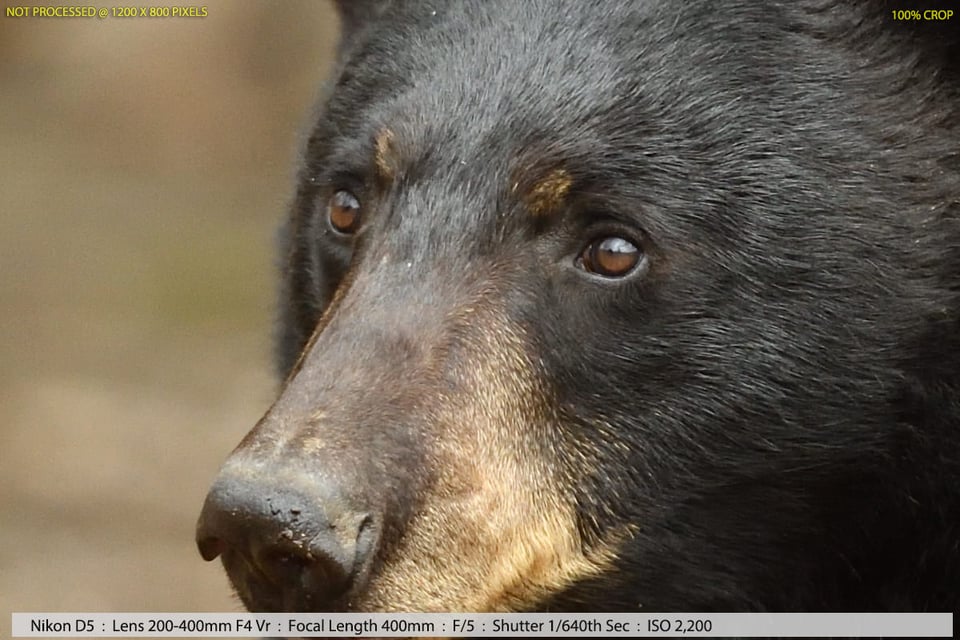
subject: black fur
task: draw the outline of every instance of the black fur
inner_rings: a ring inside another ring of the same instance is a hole
[[[385,254],[396,271],[382,305],[431,305],[423,287],[445,292],[494,277],[506,298],[506,314],[530,336],[565,427],[549,451],[561,468],[575,469],[587,451],[600,462],[574,486],[585,541],[627,521],[637,527],[613,574],[576,586],[537,608],[603,610],[960,610],[960,95],[957,17],[948,22],[903,23],[891,18],[902,3],[831,1],[407,0],[392,3],[343,2],[345,27],[340,66],[307,145],[292,215],[285,232],[278,368],[286,376],[348,270]],[[384,126],[406,139],[407,164],[387,195],[376,197],[355,248],[324,225],[322,202],[334,187],[370,194],[372,138]],[[574,177],[572,204],[555,220],[535,223],[509,192],[514,169],[566,166]],[[616,232],[640,237],[650,267],[641,276],[606,282],[578,271],[575,256],[592,237]]]

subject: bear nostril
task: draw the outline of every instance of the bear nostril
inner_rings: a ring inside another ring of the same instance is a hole
[[[205,561],[211,561],[215,559],[223,553],[225,549],[225,545],[220,538],[213,536],[202,537],[197,539],[197,544],[200,554]]]

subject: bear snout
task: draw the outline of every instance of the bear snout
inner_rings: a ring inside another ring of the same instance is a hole
[[[340,478],[303,473],[241,462],[230,462],[221,472],[207,495],[197,526],[196,539],[201,555],[210,562],[220,556],[241,598],[247,604],[265,611],[330,610],[358,583],[375,550],[379,536],[378,518],[355,497],[347,497]]]

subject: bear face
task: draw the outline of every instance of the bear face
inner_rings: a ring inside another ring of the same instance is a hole
[[[623,0],[340,2],[344,31],[337,71],[305,147],[296,193],[283,234],[278,366],[284,382],[277,401],[226,462],[201,514],[197,540],[207,560],[220,556],[244,605],[256,611],[757,610],[955,610],[960,600],[960,172],[956,28],[895,24],[881,3],[638,2]]]

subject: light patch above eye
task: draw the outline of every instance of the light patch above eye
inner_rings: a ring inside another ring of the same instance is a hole
[[[560,210],[570,190],[573,181],[569,172],[564,169],[554,169],[537,182],[533,186],[526,194],[524,200],[530,214],[535,217],[543,217],[551,215]]]
[[[389,181],[393,180],[397,172],[397,161],[396,157],[393,132],[387,128],[383,128],[377,134],[375,140],[375,147],[374,158],[377,175],[382,181]]]

